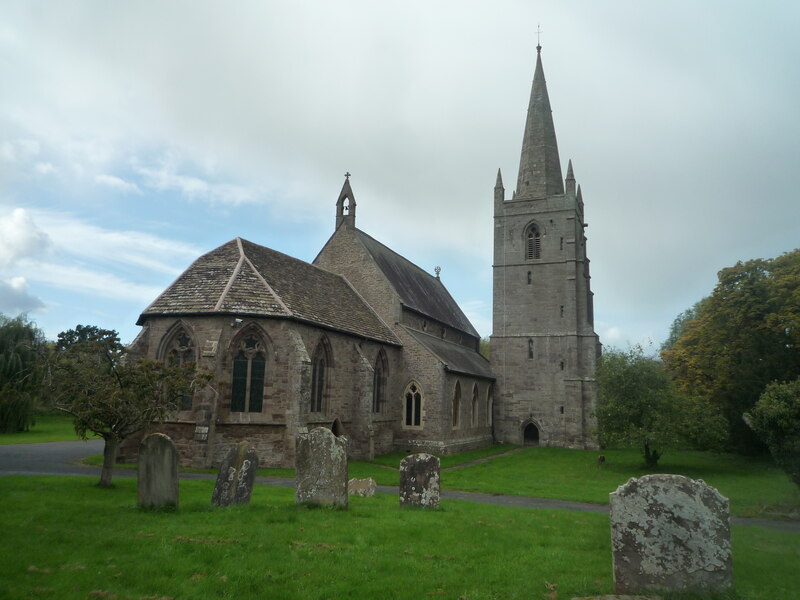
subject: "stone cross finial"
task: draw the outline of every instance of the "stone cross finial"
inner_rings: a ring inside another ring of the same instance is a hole
[[[541,50],[540,37],[542,30],[539,23],[538,25],[537,23],[537,53],[540,53]]]
[[[348,180],[351,175],[348,170],[348,172],[345,173],[346,180],[347,178]]]
[[[434,268],[436,278],[439,279],[441,271],[441,267],[440,266],[436,266],[435,269]]]

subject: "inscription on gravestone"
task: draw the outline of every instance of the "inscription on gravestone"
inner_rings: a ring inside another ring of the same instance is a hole
[[[220,467],[211,501],[214,506],[225,506],[248,503],[250,500],[259,462],[255,449],[249,447],[247,443],[242,443],[237,446],[231,447]]]
[[[348,439],[344,436],[335,436],[329,429],[318,427],[307,433],[299,432],[296,442],[296,504],[316,504],[324,506],[336,506],[348,508],[348,474],[346,446]]]
[[[438,507],[440,499],[440,461],[438,457],[424,453],[418,453],[405,457],[400,464],[400,485],[399,490],[401,506],[416,506],[428,508]]]
[[[178,508],[179,492],[177,470],[178,457],[174,443],[166,434],[155,433],[144,437],[140,444],[138,462],[138,489],[137,502],[140,507],[149,509],[172,508]]]
[[[610,494],[610,511],[614,580],[617,593],[639,593],[654,589],[673,590],[698,590],[719,591],[729,588],[732,583],[732,567],[728,500],[701,480],[694,480],[678,475],[655,474],[632,479]]]

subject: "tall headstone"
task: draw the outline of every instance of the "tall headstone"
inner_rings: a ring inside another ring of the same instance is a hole
[[[137,502],[140,507],[150,509],[177,508],[179,503],[179,490],[177,469],[178,459],[176,448],[171,438],[164,434],[156,433],[145,436],[142,440],[139,449],[138,466],[138,493]]]
[[[657,474],[631,479],[610,495],[611,534],[615,588],[617,593],[639,593],[651,590],[699,590],[718,591],[728,589],[732,584],[732,564],[730,534],[729,501],[716,490],[701,480],[694,480],[678,475]]]
[[[348,508],[348,472],[346,447],[348,439],[344,436],[336,436],[328,429],[319,427],[307,432],[299,432],[296,442],[296,504],[316,504],[324,506],[336,506]]]
[[[250,500],[259,462],[258,456],[255,450],[246,443],[242,443],[237,446],[231,447],[220,468],[211,501],[214,506],[225,506],[248,503]]]
[[[400,485],[399,490],[401,506],[415,506],[427,508],[433,508],[438,507],[440,499],[440,461],[438,457],[423,452],[406,456],[400,463]]]

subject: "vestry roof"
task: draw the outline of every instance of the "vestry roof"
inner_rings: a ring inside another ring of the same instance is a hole
[[[365,247],[389,281],[405,306],[417,312],[478,338],[480,336],[439,279],[431,275],[362,231],[356,228],[357,237]]]
[[[459,344],[447,341],[434,336],[411,329],[405,328],[410,334],[440,360],[448,371],[458,373],[483,377],[489,379],[495,379],[488,360],[477,352]]]
[[[236,238],[199,258],[143,312],[137,323],[141,325],[148,316],[163,315],[225,314],[293,319],[396,345],[400,344],[399,340],[343,277],[297,259],[240,238]]]

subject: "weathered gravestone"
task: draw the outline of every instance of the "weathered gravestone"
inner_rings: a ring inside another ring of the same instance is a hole
[[[178,458],[175,446],[171,438],[164,434],[154,433],[143,438],[140,445],[138,459],[138,505],[143,508],[151,509],[172,508],[178,508],[179,491],[177,471]]]
[[[225,506],[248,503],[250,500],[259,462],[255,449],[249,447],[247,443],[242,443],[237,446],[231,447],[226,457],[221,464],[211,501],[214,506]]]
[[[337,506],[345,508],[348,506],[348,473],[346,447],[347,438],[343,436],[336,437],[329,429],[318,427],[309,432],[299,432],[296,442],[296,504],[316,504],[324,506]]]
[[[355,495],[361,497],[374,497],[376,490],[376,481],[372,478],[361,479],[357,478],[353,478],[348,481],[348,495]]]
[[[401,506],[415,506],[429,508],[438,507],[440,498],[440,461],[438,457],[423,452],[406,456],[400,463],[400,485],[399,489]]]
[[[730,535],[729,501],[716,490],[703,482],[678,475],[655,474],[631,479],[610,495],[611,535],[615,589],[617,593],[639,593],[654,589],[667,590],[723,590],[732,586],[732,565]]]

